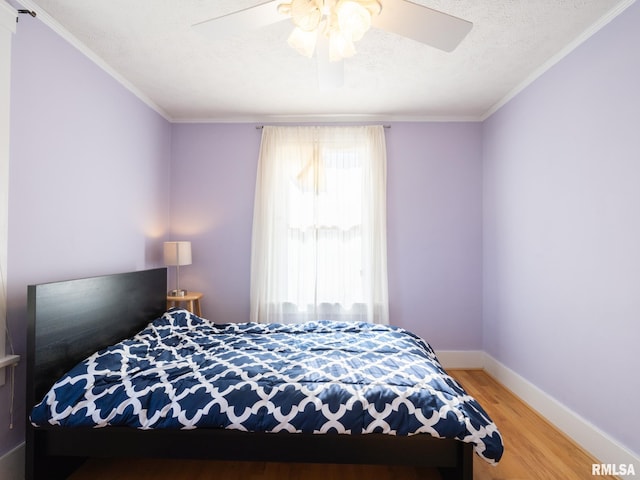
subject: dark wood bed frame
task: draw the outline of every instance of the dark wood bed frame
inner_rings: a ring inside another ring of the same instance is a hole
[[[180,430],[140,430],[123,427],[92,428],[33,427],[27,419],[26,448],[26,480],[52,480],[65,478],[88,457],[148,457],[313,463],[409,465],[419,467],[437,467],[444,479],[472,480],[472,445],[454,440],[434,438],[428,435],[396,436],[373,434],[356,436],[277,433],[250,433],[238,431],[210,429]],[[28,286],[27,412],[42,399],[54,382],[73,366],[94,352],[136,333],[166,310],[166,268]]]

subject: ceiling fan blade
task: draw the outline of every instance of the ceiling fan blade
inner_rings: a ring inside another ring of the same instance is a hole
[[[453,51],[464,38],[472,28],[473,24],[467,21],[430,8],[413,3],[407,0],[385,0],[380,15],[372,17],[372,25],[377,28],[403,36],[448,52]]]
[[[229,14],[207,20],[193,25],[193,27],[204,34],[221,38],[245,31],[258,29],[281,21],[288,20],[289,17],[278,12],[277,5],[281,0],[270,0],[255,6],[246,8]]]
[[[318,77],[318,86],[320,91],[328,91],[337,89],[344,85],[344,61],[330,61],[329,40],[326,35],[319,34],[317,40],[315,57],[316,58]]]

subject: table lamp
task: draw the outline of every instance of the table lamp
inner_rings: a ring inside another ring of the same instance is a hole
[[[191,242],[187,241],[172,241],[170,242],[164,242],[164,263],[168,266],[176,266],[176,288],[167,292],[171,296],[182,296],[186,295],[187,291],[179,287],[179,266],[190,265],[192,262],[191,247]]]

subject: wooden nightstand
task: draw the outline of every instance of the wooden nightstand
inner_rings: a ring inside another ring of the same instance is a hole
[[[201,311],[200,300],[203,296],[203,293],[199,292],[188,291],[184,296],[175,296],[167,295],[167,309],[174,307],[180,307],[182,303],[186,304],[185,308],[191,312],[198,316],[202,316]]]

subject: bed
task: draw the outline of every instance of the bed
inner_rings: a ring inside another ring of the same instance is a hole
[[[245,368],[247,351],[252,355],[277,340],[274,350],[264,354],[282,359],[282,351],[291,349],[285,334],[304,339],[301,343],[313,344],[309,355],[299,350],[295,364],[332,364],[332,374],[342,377],[356,374],[338,371],[345,365],[315,355],[336,353],[324,336],[330,330],[341,330],[341,336],[352,335],[349,345],[363,342],[363,348],[370,348],[364,338],[378,330],[392,337],[382,340],[385,345],[405,334],[401,329],[363,325],[358,328],[324,322],[301,326],[242,324],[215,324],[179,309],[166,312],[166,268],[30,286],[28,290],[29,324],[28,328],[27,387],[28,412],[36,407],[27,423],[26,479],[64,478],[88,457],[151,457],[321,463],[399,464],[438,468],[443,478],[472,480],[472,450],[488,457],[489,462],[498,462],[502,452],[501,438],[492,421],[480,426],[477,418],[466,422],[474,433],[480,432],[490,441],[486,445],[470,442],[468,432],[455,438],[437,438],[426,433],[420,425],[410,431],[386,417],[384,422],[369,418],[370,423],[357,427],[327,422],[323,425],[297,416],[290,406],[288,419],[275,421],[262,407],[257,425],[235,419],[231,422],[213,414],[220,414],[219,403],[236,399],[239,417],[254,404],[256,392],[290,398],[290,385],[282,389],[237,388],[232,395],[213,402],[213,409],[197,415],[187,414],[187,421],[161,425],[165,419],[182,417],[145,409],[142,416],[131,415],[131,409],[121,409],[130,422],[117,425],[113,417],[108,418],[104,427],[86,421],[97,408],[58,408],[67,388],[79,382],[66,375],[80,368],[80,378],[85,378],[89,365],[94,373],[97,365],[117,357],[123,349],[137,351],[151,343],[160,343],[165,350],[152,354],[163,362],[181,350],[199,350],[204,343],[235,360],[234,368],[245,376],[255,368],[254,363]],[[199,378],[209,371],[215,378],[214,385],[228,384],[233,374],[221,372],[197,351],[195,355],[171,364],[181,368],[197,359]],[[480,406],[462,391],[461,397],[451,399],[456,404],[471,404],[472,415],[487,416]],[[410,334],[407,340],[421,354],[430,356],[430,346],[423,351],[422,340]],[[308,375],[317,376],[320,370],[310,373],[290,372],[287,381],[294,377],[307,387]],[[326,401],[334,413],[340,408],[341,399]],[[108,367],[108,384],[113,386],[112,373],[122,369]],[[363,362],[370,371],[381,366],[368,360]],[[380,352],[381,359],[390,355],[388,348]],[[147,362],[149,355],[145,353],[136,362]],[[164,372],[168,363],[152,367]],[[452,410],[449,406],[438,404],[442,412]],[[211,387],[193,387],[193,392],[207,390]],[[458,385],[448,377],[445,381],[457,389]],[[61,411],[81,413],[57,416]],[[291,370],[289,363],[277,369]],[[372,405],[376,402],[364,399],[363,404]],[[237,350],[230,349],[233,343],[240,344]],[[176,377],[187,378],[182,372],[177,372]],[[196,416],[205,423],[193,423]],[[268,381],[277,384],[269,374]],[[115,398],[111,393],[103,398]]]

